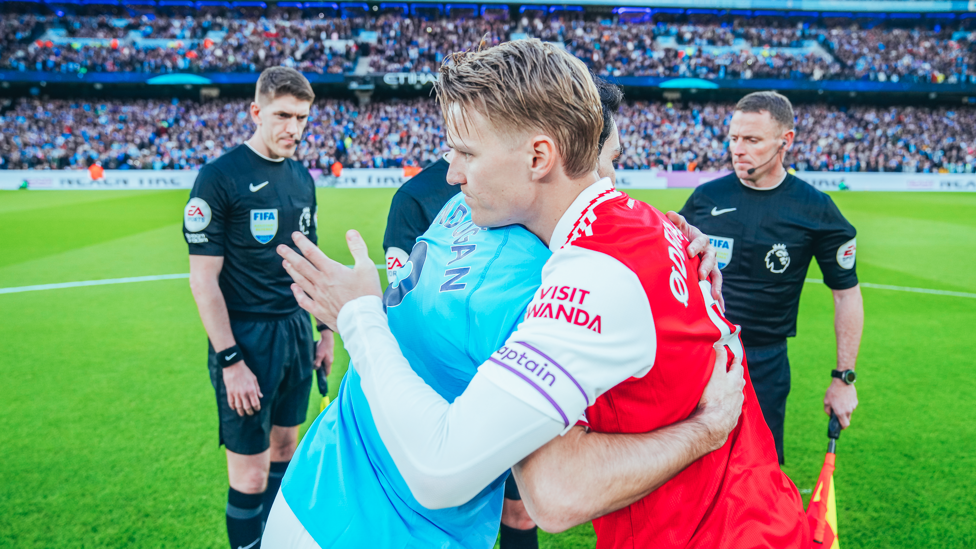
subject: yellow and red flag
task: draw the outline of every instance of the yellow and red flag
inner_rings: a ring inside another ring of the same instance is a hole
[[[810,547],[820,547],[824,549],[839,549],[835,495],[833,476],[835,465],[835,453],[828,453],[807,509],[807,515],[813,542]]]
[[[829,443],[824,463],[807,509],[807,518],[809,522],[811,537],[810,549],[839,549],[838,529],[835,494],[833,475],[835,469],[836,449],[836,442],[840,435],[841,429],[840,423],[836,415],[831,414],[828,430]]]

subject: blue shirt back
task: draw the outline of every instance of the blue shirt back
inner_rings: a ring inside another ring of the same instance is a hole
[[[516,226],[487,230],[475,226],[461,194],[447,202],[427,232],[418,239],[408,261],[383,295],[391,329],[412,369],[450,403],[463,392],[480,365],[507,340],[524,316],[525,309],[539,285],[541,269],[550,255],[548,248],[526,229]],[[281,492],[295,515],[321,547],[397,547],[488,548],[494,545],[500,522],[505,474],[466,504],[456,508],[428,510],[416,502],[378,434],[358,375],[351,366],[341,384],[337,399],[316,419],[300,444],[284,478]]]

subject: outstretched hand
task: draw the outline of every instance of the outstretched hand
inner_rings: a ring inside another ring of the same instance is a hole
[[[343,306],[354,299],[369,295],[382,296],[378,274],[374,262],[370,259],[365,242],[357,231],[351,230],[346,233],[347,244],[356,264],[351,269],[329,258],[314,244],[299,232],[293,232],[292,237],[302,255],[284,245],[279,245],[276,252],[284,258],[283,266],[295,282],[291,287],[299,306],[333,329],[337,329],[337,318]]]

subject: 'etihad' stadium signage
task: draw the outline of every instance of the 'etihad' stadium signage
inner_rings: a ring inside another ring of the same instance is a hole
[[[437,80],[437,74],[431,73],[410,73],[399,72],[395,73],[387,73],[383,75],[382,79],[384,83],[391,86],[406,85],[419,85],[421,86],[435,83]]]

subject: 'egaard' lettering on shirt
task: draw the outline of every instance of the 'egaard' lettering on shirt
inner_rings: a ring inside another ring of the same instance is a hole
[[[549,286],[539,290],[538,301],[532,303],[529,307],[525,318],[547,318],[557,320],[563,320],[568,323],[586,328],[597,333],[602,333],[602,321],[600,315],[593,315],[582,307],[586,298],[591,292],[578,288],[566,286]],[[541,302],[541,300],[550,300],[550,302]]]

